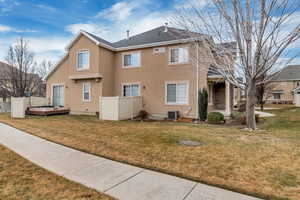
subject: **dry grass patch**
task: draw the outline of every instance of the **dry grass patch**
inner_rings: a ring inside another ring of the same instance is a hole
[[[277,110],[271,111],[278,115],[273,119],[268,119],[260,126],[265,130],[253,133],[242,131],[236,126],[216,126],[201,124],[201,125],[159,122],[132,122],[128,121],[114,122],[100,121],[94,117],[86,116],[29,117],[25,120],[11,120],[8,115],[0,115],[0,121],[49,140],[88,152],[132,164],[165,172],[234,190],[270,199],[283,198],[300,199],[300,109]],[[190,140],[202,142],[203,145],[196,147],[189,147],[178,144],[179,140]],[[295,113],[292,123],[285,117]]]
[[[113,200],[113,198],[101,194],[94,190],[85,187],[79,184],[69,181],[62,177],[53,174],[35,165],[16,154],[15,153],[0,145],[0,199],[7,200],[23,199],[38,200],[108,200]]]

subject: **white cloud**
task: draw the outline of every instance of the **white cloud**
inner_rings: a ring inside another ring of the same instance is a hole
[[[40,37],[36,38],[32,37],[25,38],[28,44],[29,49],[35,54],[35,61],[40,62],[45,59],[50,60],[54,62],[57,62],[64,53],[65,51],[65,46],[69,43],[65,41],[69,41],[72,39],[69,37],[53,37],[49,36],[51,37]],[[0,46],[2,47],[2,51],[0,51],[0,60],[4,60],[6,56],[9,46],[15,43],[18,39],[17,37],[12,37],[8,38],[1,38],[0,41]]]
[[[210,0],[178,0],[176,4],[174,6],[175,9],[188,9],[195,8],[200,9],[205,7],[206,6],[210,5],[213,2]]]
[[[146,31],[163,25],[168,20],[168,16],[172,16],[172,12],[154,12],[149,14],[142,17],[133,17],[127,20],[122,22],[116,21],[108,24],[92,22],[73,24],[66,27],[66,31],[70,32],[75,35],[81,30],[84,30],[97,35],[108,41],[117,41],[122,39],[126,37],[126,31],[130,29],[130,35],[138,34]]]
[[[0,32],[8,32],[12,30],[12,28],[8,26],[4,25],[1,25],[0,23]]]
[[[12,11],[13,11],[16,6],[20,6],[22,4],[19,1],[15,0],[0,0],[0,14],[6,13]]]
[[[94,23],[80,23],[76,24],[69,25],[64,29],[67,31],[73,34],[74,35],[78,33],[79,33],[80,30],[84,30],[95,34],[100,35],[106,32],[106,31],[102,25]]]
[[[37,32],[36,30],[30,29],[19,29],[11,27],[6,25],[1,25],[0,23],[0,33],[3,32],[9,32],[22,33],[26,33],[24,32],[28,33]]]
[[[120,40],[126,38],[126,31],[130,29],[130,35],[138,34],[146,31],[163,25],[167,20],[167,15],[170,13],[160,13],[156,12],[150,14],[143,17],[132,18],[123,22],[115,22],[108,25],[98,23],[91,22],[75,24],[70,25],[66,27],[66,31],[68,31],[74,34],[78,33],[81,29],[97,35],[104,39],[112,42]]]
[[[55,12],[56,10],[56,8],[46,5],[42,4],[40,4],[36,5],[37,8],[45,10],[51,12]]]
[[[29,48],[35,53],[38,53],[50,51],[64,51],[64,49],[66,45],[66,41],[70,41],[70,38],[68,37],[41,37],[39,38],[25,38],[25,39],[28,43]]]
[[[95,34],[99,36],[108,41],[112,42],[120,40],[126,37],[126,31],[130,29],[130,35],[135,35],[162,25],[166,22],[169,16],[171,16],[171,10],[163,10],[151,9],[158,5],[157,4],[148,0],[141,0],[139,1],[123,1],[119,2],[104,10],[100,12],[93,18],[88,21],[80,23],[70,25],[66,26],[65,30],[74,34],[78,33],[81,29]],[[101,16],[103,19],[99,19]]]
[[[130,16],[132,15],[132,10],[140,6],[139,5],[137,2],[128,2],[122,1],[124,2],[119,2],[113,5],[109,8],[102,11],[97,14],[96,17],[100,18],[101,17],[110,20],[115,21],[113,20],[121,21],[125,20]]]

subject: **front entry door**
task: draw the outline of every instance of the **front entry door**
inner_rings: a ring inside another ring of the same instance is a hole
[[[64,86],[62,85],[57,85],[53,86],[53,106],[59,106],[63,107],[64,105]]]
[[[222,110],[226,109],[225,108],[225,83],[215,83],[214,86],[214,101],[215,109]]]

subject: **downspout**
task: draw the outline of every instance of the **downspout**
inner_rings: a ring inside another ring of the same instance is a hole
[[[196,74],[197,72],[196,79],[197,79],[196,92],[197,99],[196,104],[196,118],[199,119],[199,113],[198,108],[199,110],[199,103],[198,105],[199,99],[199,44],[197,40],[197,44],[196,42],[197,45],[196,50],[197,51],[196,56],[197,59],[196,60],[197,64],[196,62]]]

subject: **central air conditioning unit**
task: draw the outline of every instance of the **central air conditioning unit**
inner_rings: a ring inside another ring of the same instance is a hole
[[[168,111],[168,119],[175,120],[177,120],[179,117],[179,111]]]

